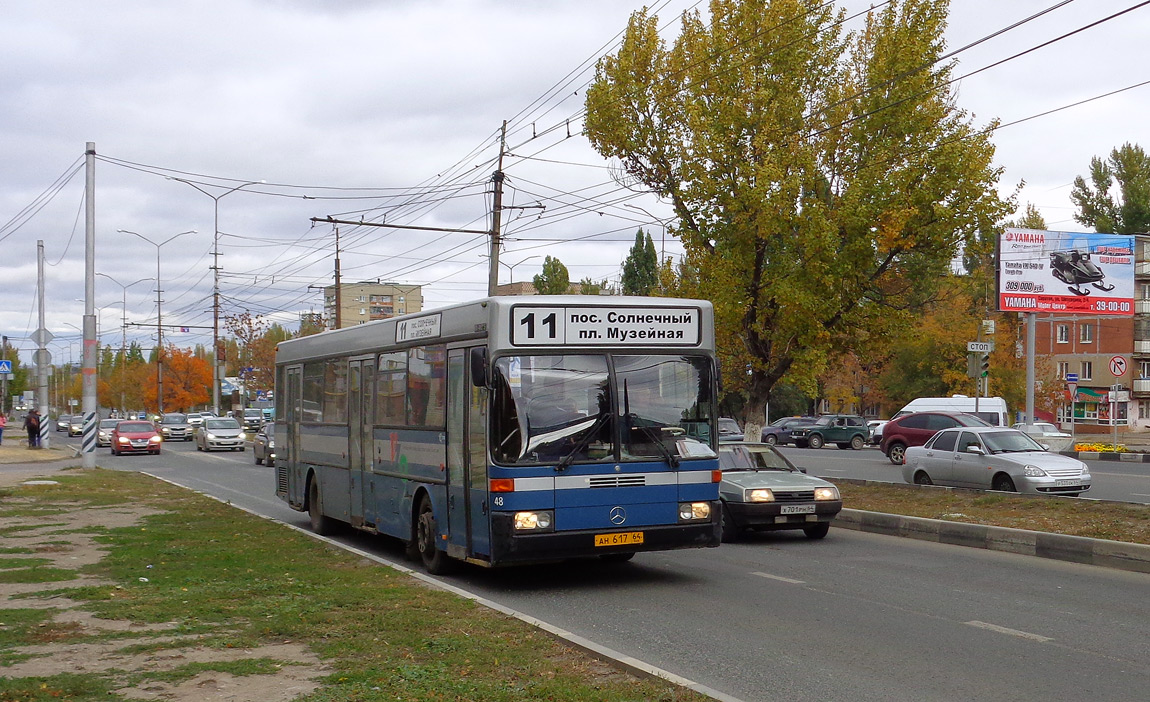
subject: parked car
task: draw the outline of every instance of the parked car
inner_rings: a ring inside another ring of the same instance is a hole
[[[255,433],[264,423],[264,417],[262,409],[258,408],[248,408],[243,410],[242,415],[242,424],[244,429],[251,433]]]
[[[99,422],[97,434],[97,447],[107,447],[111,446],[111,437],[112,431],[121,420],[115,419],[104,419]]]
[[[207,418],[201,426],[196,429],[195,433],[196,449],[202,451],[225,450],[245,451],[245,436],[242,428],[236,418]]]
[[[193,430],[191,425],[188,421],[188,415],[181,413],[165,413],[156,424],[156,428],[160,433],[164,440],[172,440],[189,441],[193,439]]]
[[[762,430],[761,441],[770,444],[775,444],[786,445],[790,442],[791,436],[790,427],[813,422],[816,418],[808,416],[793,416],[789,417],[784,417],[776,420]]]
[[[275,424],[269,423],[263,426],[256,434],[253,440],[253,451],[255,464],[258,465],[266,461],[267,466],[274,466],[275,462],[275,457],[274,434]]]
[[[849,448],[858,450],[864,447],[869,436],[869,431],[863,418],[856,415],[823,415],[812,422],[799,424],[790,427],[790,440],[798,447],[822,448],[826,443],[833,443],[841,449]]]
[[[1011,426],[1011,428],[1021,431],[1041,442],[1042,437],[1071,438],[1071,434],[1060,430],[1057,426],[1052,423],[1044,422],[1036,422],[1031,424],[1021,423],[1017,423]]]
[[[69,437],[82,435],[83,431],[84,415],[72,415],[69,419],[67,431]]]
[[[883,427],[883,436],[880,449],[894,465],[903,465],[905,450],[909,447],[922,446],[937,432],[944,429],[962,426],[990,426],[990,424],[976,416],[958,412],[947,412],[940,411],[913,413],[892,419]]]
[[[118,420],[110,435],[110,447],[112,455],[121,455],[125,453],[148,453],[157,455],[161,453],[162,438],[151,422],[136,420]]]
[[[734,442],[719,444],[719,459],[722,476],[720,487],[720,499],[722,503],[722,541],[727,542],[737,539],[739,534],[749,529],[758,530],[802,529],[807,537],[817,539],[827,535],[832,521],[843,508],[839,490],[832,483],[806,474],[781,454],[774,445],[763,443]]]
[[[723,417],[718,419],[718,437],[720,441],[742,441],[745,435],[735,419]]]
[[[870,431],[870,436],[868,440],[868,443],[873,446],[877,446],[881,443],[884,427],[888,420],[868,420],[867,424]]]
[[[1091,477],[1088,466],[1075,458],[1048,452],[1031,437],[1019,430],[990,426],[967,426],[941,430],[924,445],[906,449],[902,476],[906,482],[924,485],[934,484],[1022,493],[1077,496],[1091,488]]]

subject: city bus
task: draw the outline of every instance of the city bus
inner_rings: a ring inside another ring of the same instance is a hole
[[[716,420],[718,377],[711,304],[707,301],[663,298],[576,296],[518,296],[488,298],[280,342],[276,357],[276,494],[296,510],[308,513],[314,531],[325,534],[343,525],[403,540],[410,556],[435,575],[447,572],[462,561],[490,567],[593,556],[624,562],[640,551],[719,546],[721,529]]]

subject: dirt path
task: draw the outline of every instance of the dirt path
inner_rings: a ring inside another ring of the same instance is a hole
[[[169,633],[176,623],[148,625],[128,621],[99,619],[83,609],[83,604],[57,595],[36,595],[73,586],[105,585],[116,588],[116,584],[78,574],[80,567],[100,561],[107,553],[93,536],[99,529],[132,526],[156,511],[146,507],[131,505],[88,507],[68,503],[63,493],[50,506],[65,508],[46,516],[22,508],[45,505],[45,501],[0,493],[0,516],[0,525],[5,553],[0,553],[0,572],[17,572],[19,567],[5,568],[4,559],[47,558],[48,566],[77,572],[75,579],[42,583],[0,583],[0,629],[5,628],[5,612],[34,609],[53,611],[51,619],[39,625],[41,643],[0,650],[0,655],[12,664],[0,666],[1,678],[46,677],[63,673],[108,675],[122,686],[115,692],[129,699],[189,702],[286,702],[318,688],[318,680],[331,672],[308,648],[289,642],[243,650],[201,647],[196,637],[177,637]],[[238,676],[210,669],[212,663],[231,663],[253,659],[271,660],[275,673]],[[0,471],[0,487],[16,486],[31,478],[52,479],[53,470],[41,466]],[[202,664],[209,669],[176,683],[153,680],[131,682],[142,674],[171,671],[190,664]],[[41,489],[52,490],[50,483]]]

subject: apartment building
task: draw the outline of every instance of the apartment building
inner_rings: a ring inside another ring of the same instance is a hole
[[[423,309],[422,286],[374,281],[364,281],[353,283],[342,283],[339,290],[340,305],[337,314],[336,297],[336,285],[324,287],[324,315],[327,329],[348,327],[372,321],[420,311]]]

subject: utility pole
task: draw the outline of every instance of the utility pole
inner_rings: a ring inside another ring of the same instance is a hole
[[[40,416],[40,448],[49,448],[49,435],[47,430],[49,413],[48,392],[48,367],[51,357],[46,347],[53,337],[45,326],[46,322],[44,282],[44,246],[42,240],[37,240],[37,290],[38,326],[34,340],[38,347],[36,354],[37,378],[37,387],[36,402],[39,407]]]
[[[85,228],[86,235],[85,258],[85,313],[83,319],[82,384],[82,411],[84,418],[81,443],[82,464],[85,469],[95,469],[95,451],[97,440],[97,362],[98,342],[96,325],[95,302],[95,143],[89,141],[86,145]]]
[[[502,124],[500,142],[500,148],[497,168],[492,177],[494,185],[491,237],[490,266],[489,272],[488,295],[492,296],[496,295],[498,284],[500,237],[501,229],[502,195],[504,177],[503,168],[503,162],[506,145],[506,130],[507,122],[505,119]]]
[[[342,328],[342,300],[341,279],[340,256],[340,237],[338,225],[334,227],[335,237],[334,283],[335,285],[335,310],[334,325],[336,330]]]

